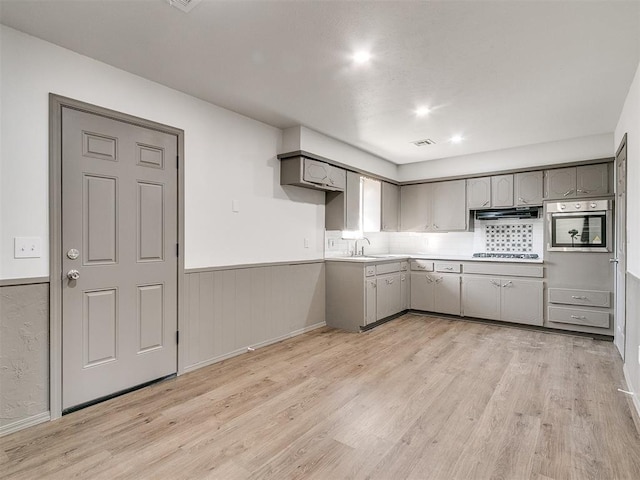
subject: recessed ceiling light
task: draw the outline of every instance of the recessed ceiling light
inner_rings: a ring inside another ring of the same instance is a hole
[[[354,63],[359,64],[363,64],[367,63],[371,60],[371,56],[370,52],[366,51],[358,51],[353,55],[353,59]]]
[[[421,117],[423,117],[429,114],[431,110],[430,109],[429,107],[423,106],[418,108],[415,111],[416,116]]]
[[[454,144],[461,143],[463,139],[462,135],[458,135],[460,134],[456,135],[453,135],[450,139],[449,141]]]

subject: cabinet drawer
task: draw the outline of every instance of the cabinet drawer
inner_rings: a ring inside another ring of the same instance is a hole
[[[433,271],[434,266],[433,262],[424,260],[412,260],[410,263],[411,270],[416,271],[429,271],[429,272]]]
[[[549,303],[555,303],[573,305],[579,305],[599,307],[609,307],[611,294],[606,291],[600,291],[582,290],[558,288],[549,288]]]
[[[367,265],[365,268],[365,277],[375,276],[376,274],[376,266],[374,265]]]
[[[560,307],[550,307],[548,309],[548,321],[550,322],[570,324],[597,327],[608,328],[610,320],[608,312],[601,312],[588,310]]]
[[[393,263],[388,263],[380,264],[376,265],[376,274],[379,275],[396,272],[400,271],[400,262],[391,262]]]
[[[458,263],[450,263],[436,262],[435,265],[435,271],[439,272],[454,273],[460,273],[461,271],[461,265]]]

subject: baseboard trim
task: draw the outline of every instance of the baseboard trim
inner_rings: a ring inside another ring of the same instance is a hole
[[[47,411],[9,424],[0,427],[0,437],[11,434],[29,427],[34,426],[38,424],[43,423],[50,421],[51,417],[49,411]]]
[[[630,380],[629,372],[628,371],[626,363],[623,367],[623,373],[627,391],[634,393],[632,396],[628,396],[631,404],[635,410],[634,412],[632,408],[632,416],[637,430],[640,435],[640,400],[637,393],[633,389],[633,385]]]
[[[185,367],[184,374],[222,361],[251,351],[248,349],[257,349],[312,331],[326,326],[326,322],[320,322],[315,324],[299,329],[293,331],[287,334],[277,337],[252,345],[229,352]]]

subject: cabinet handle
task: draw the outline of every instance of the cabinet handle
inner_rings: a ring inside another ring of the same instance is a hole
[[[449,271],[453,270],[453,267],[443,267],[444,270],[449,270]]]
[[[586,300],[589,298],[585,296],[580,296],[572,295],[571,298],[575,299]]]
[[[436,283],[440,283],[443,279],[443,277],[438,277],[440,278],[436,279]]]
[[[502,285],[502,287],[507,287],[511,285],[512,285],[512,281],[508,281],[508,282]]]
[[[433,226],[435,229],[439,229],[439,226],[438,225],[434,223]]]
[[[394,279],[386,279],[386,283],[389,285],[393,284],[394,283]]]
[[[485,201],[482,205],[483,207],[489,204],[489,200]]]
[[[581,189],[577,189],[577,192],[582,193],[588,194],[592,192],[587,190]]]
[[[518,198],[518,199],[520,203],[527,204],[528,204],[528,201],[524,199],[521,197]]]
[[[491,280],[490,282],[493,286],[500,287],[500,284],[498,282]]]
[[[571,318],[576,319],[585,320],[586,318],[585,316],[571,315]]]
[[[372,280],[371,285],[373,288],[377,288],[377,284],[374,280],[373,282]]]
[[[433,279],[428,275],[427,274],[426,279],[428,283],[432,283],[433,281]]]
[[[572,194],[574,190],[572,189],[569,190],[562,195],[565,197],[571,194],[571,192]]]

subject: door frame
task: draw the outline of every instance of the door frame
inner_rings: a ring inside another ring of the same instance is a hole
[[[66,107],[92,114],[159,131],[177,136],[178,144],[178,188],[177,199],[178,243],[179,247],[177,275],[177,327],[180,332],[184,325],[183,291],[184,277],[184,166],[184,131],[174,127],[55,94],[49,93],[49,280],[50,284],[49,307],[50,328],[49,332],[50,366],[49,391],[50,403],[49,407],[52,420],[62,416],[62,272],[61,264],[62,249],[62,141],[62,109]],[[176,370],[179,376],[184,372],[184,352],[179,342],[177,348]]]
[[[627,272],[627,249],[625,244],[624,253],[624,264],[620,264],[617,248],[614,249],[615,267],[614,295],[615,300],[614,307],[614,313],[618,314],[618,311],[624,312],[624,338],[622,345],[618,345],[615,336],[617,332],[618,318],[614,318],[614,343],[618,348],[623,360],[626,360],[627,318],[627,314],[626,310],[627,300],[626,276]],[[618,158],[623,150],[625,150],[625,210],[624,224],[625,230],[628,224],[627,220],[628,206],[626,195],[628,185],[626,175],[628,164],[626,156],[628,152],[627,147],[627,133],[625,133],[616,151],[614,162],[614,186],[615,204],[614,206],[618,212],[617,202],[619,197],[617,189],[618,185],[618,167],[617,169]],[[624,298],[620,306],[618,278],[620,274],[620,269],[623,269],[621,273],[624,279]],[[616,246],[619,238],[615,237]],[[615,229],[618,230],[618,224]],[[616,213],[616,221],[618,216]]]

